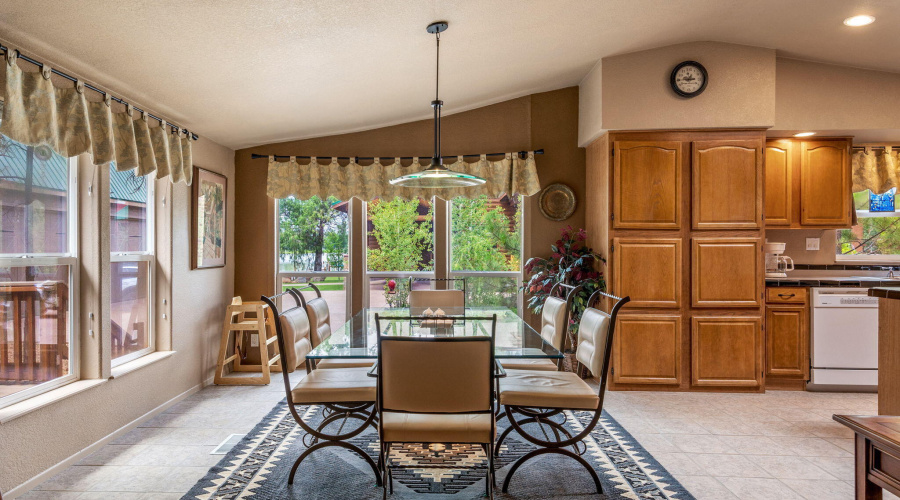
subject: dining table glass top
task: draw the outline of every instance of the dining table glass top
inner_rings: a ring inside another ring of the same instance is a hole
[[[344,325],[333,329],[332,335],[323,341],[306,356],[311,359],[326,359],[330,358],[361,359],[378,357],[378,334],[375,317],[379,314],[382,335],[416,337],[487,336],[491,334],[492,322],[491,317],[496,313],[495,357],[499,359],[528,358],[562,359],[563,354],[547,342],[522,318],[510,309],[498,307],[480,308],[444,308],[445,319],[437,315],[434,320],[416,320],[407,318],[426,316],[431,312],[407,308],[366,308],[350,318]]]

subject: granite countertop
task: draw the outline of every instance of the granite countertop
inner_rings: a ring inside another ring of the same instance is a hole
[[[900,280],[875,277],[823,277],[819,278],[765,278],[765,287],[858,287],[862,288],[885,287],[889,288],[900,284]],[[895,289],[900,291],[900,287]]]
[[[868,294],[869,296],[890,299],[900,299],[900,287],[874,287],[869,289]]]

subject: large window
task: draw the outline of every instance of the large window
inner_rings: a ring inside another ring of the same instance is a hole
[[[409,277],[435,278],[434,217],[434,207],[432,201],[419,198],[408,200],[396,198],[392,200],[375,200],[367,203],[367,274],[369,291],[368,302],[369,307],[403,307],[408,305]],[[431,287],[428,282],[414,282],[413,287],[426,289]]]
[[[317,196],[307,200],[285,199],[279,201],[278,220],[279,233],[278,282],[282,291],[292,287],[303,287],[310,283],[315,284],[328,304],[333,329],[346,322],[347,315],[349,256],[349,210],[350,204],[333,197],[323,200]],[[311,290],[302,292],[308,299],[315,296]]]
[[[77,350],[73,316],[77,295],[77,247],[75,179],[75,162],[60,156],[45,146],[29,147],[0,135],[0,408],[76,379]]]
[[[475,307],[500,306],[518,310],[520,305],[518,288],[521,283],[521,237],[522,197],[492,199],[481,196],[473,199],[455,198],[451,205],[451,221],[450,276],[466,278],[466,304]]]
[[[858,222],[849,229],[838,230],[836,252],[837,260],[862,260],[895,261],[900,260],[900,213],[895,205],[896,187],[882,195],[875,195],[869,190],[854,193],[853,197]]]
[[[154,350],[155,338],[152,322],[154,251],[153,193],[154,181],[153,176],[137,177],[134,170],[118,172],[112,163],[109,167],[110,185],[110,250],[111,254],[110,275],[110,302],[112,357],[113,366],[135,359]]]

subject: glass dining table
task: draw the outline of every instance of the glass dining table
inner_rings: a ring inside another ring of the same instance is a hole
[[[491,336],[492,318],[496,313],[495,357],[502,364],[504,359],[542,358],[554,360],[563,359],[563,354],[551,345],[522,318],[510,309],[497,307],[481,307],[477,308],[444,308],[445,319],[438,316],[424,321],[410,318],[428,316],[429,311],[406,308],[366,308],[350,318],[345,324],[333,330],[332,335],[322,342],[306,356],[308,360],[331,359],[378,359],[378,326],[376,322],[376,315],[380,316],[381,335],[426,337],[449,336]]]

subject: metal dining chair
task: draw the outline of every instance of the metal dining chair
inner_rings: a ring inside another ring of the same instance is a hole
[[[293,387],[287,370],[282,371],[288,408],[295,421],[307,435],[313,437],[312,445],[303,451],[292,466],[287,484],[293,484],[296,472],[304,459],[317,450],[328,447],[340,447],[354,452],[370,465],[376,477],[376,485],[381,485],[380,468],[364,450],[348,441],[374,424],[375,414],[376,380],[368,375],[370,367],[342,368],[323,370],[310,370],[307,364],[308,373]],[[300,332],[309,329],[309,319],[302,303],[280,312],[276,304],[279,298],[292,292],[284,292],[270,297],[262,296],[262,300],[268,304],[277,320],[275,326],[278,345],[281,353],[289,352],[286,331]],[[315,429],[301,418],[297,405],[319,405],[323,407],[323,420]],[[344,419],[336,434],[329,434],[325,429],[332,423]],[[344,430],[349,419],[359,421],[358,425],[348,430]]]
[[[576,294],[583,288],[583,284],[575,285],[569,285],[562,283],[557,283],[551,289],[541,311],[541,328],[539,333],[544,340],[560,352],[564,352],[566,339],[572,308],[572,301]],[[526,359],[528,358],[505,360],[502,363],[506,370],[527,370],[558,371],[560,367],[560,361],[554,361],[546,358]],[[563,289],[568,291],[562,296]]]
[[[491,321],[491,336],[427,337],[381,335],[383,321],[426,321],[425,317],[385,318],[375,314],[378,335],[377,404],[384,497],[393,492],[390,456],[390,446],[394,443],[444,443],[481,445],[487,457],[486,492],[489,498],[493,498],[494,466],[493,442],[496,436],[496,423],[494,417],[494,381],[495,371],[494,344],[497,316],[481,318],[468,317],[465,321]]]
[[[305,309],[307,313],[311,327],[310,341],[313,349],[317,347],[332,335],[330,312],[327,302],[322,296],[320,289],[314,284],[310,282],[306,286],[288,289],[292,294]],[[372,360],[330,358],[318,360],[313,366],[316,368],[329,369],[366,367],[370,368],[373,364]],[[310,289],[315,292],[315,297],[307,300],[300,291]]]
[[[620,298],[597,290],[590,298],[580,321],[576,359],[587,367],[593,375],[600,378],[599,391],[595,393],[593,389],[575,373],[531,370],[507,370],[507,376],[500,381],[500,403],[504,408],[510,427],[501,435],[497,445],[498,450],[504,438],[513,430],[523,438],[539,447],[518,459],[512,466],[504,482],[502,491],[506,492],[514,474],[528,460],[544,454],[560,454],[574,459],[588,471],[594,481],[598,493],[602,495],[602,486],[594,469],[579,455],[565,448],[577,445],[594,430],[602,413],[617,315],[622,306],[629,302],[629,297]],[[562,425],[549,418],[567,411],[593,411],[592,419],[574,437]],[[543,430],[542,424],[552,428],[557,439],[551,442],[548,436],[540,437],[528,432],[527,424],[537,424]],[[602,296],[613,301],[609,314],[593,307]]]

